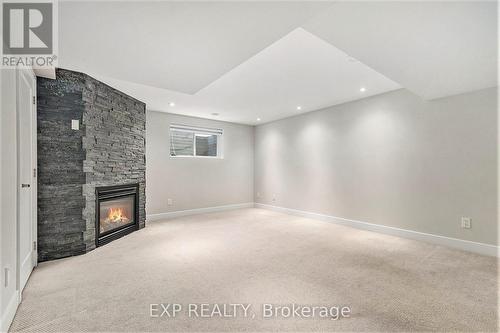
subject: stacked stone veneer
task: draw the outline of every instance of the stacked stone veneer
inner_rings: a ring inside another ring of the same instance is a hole
[[[139,228],[145,227],[145,104],[82,73],[59,69],[56,72],[56,80],[39,78],[37,84],[38,166],[38,245],[39,261],[43,261],[85,253],[95,248],[95,187],[139,183]],[[80,130],[71,130],[71,120],[80,120]]]

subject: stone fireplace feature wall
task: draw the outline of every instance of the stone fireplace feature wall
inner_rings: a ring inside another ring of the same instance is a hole
[[[85,182],[85,175],[83,171],[83,162],[85,154],[82,148],[83,126],[80,131],[72,131],[70,124],[72,119],[82,119],[84,111],[84,105],[82,95],[85,79],[83,74],[59,71],[57,80],[37,78],[37,113],[38,195],[38,251],[39,261],[85,253],[85,245],[82,241],[82,233],[85,223],[82,213],[85,206],[85,202],[82,192],[82,186]]]
[[[95,187],[139,183],[139,228],[145,227],[145,127],[146,121],[145,104],[85,74],[66,70],[58,69],[56,73],[56,80],[38,78],[37,86],[38,164],[38,244],[39,262],[85,253],[95,248]],[[80,120],[80,130],[71,130],[71,120]]]
[[[145,104],[88,76],[83,94],[83,100],[86,106],[83,116],[83,122],[87,128],[82,142],[87,155],[82,165],[86,176],[86,183],[83,187],[83,194],[85,198],[85,208],[83,214],[86,224],[86,230],[84,234],[84,241],[87,251],[95,248],[95,205],[96,201],[95,192],[95,187],[139,183],[139,228],[143,228],[145,224],[145,129],[146,122]]]

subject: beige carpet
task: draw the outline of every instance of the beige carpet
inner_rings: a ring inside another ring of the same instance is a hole
[[[359,230],[259,209],[240,210],[179,218],[167,221],[150,223],[146,228],[84,255],[41,264],[35,269],[23,294],[24,298],[12,326],[11,331],[35,331],[39,332],[70,331],[381,331],[497,331],[498,263],[496,259],[415,241]],[[171,318],[150,318],[151,303],[235,303],[250,303],[256,318],[188,318],[186,314]],[[353,315],[335,321],[327,318],[288,318],[262,319],[260,307],[262,303],[311,305],[350,306]]]

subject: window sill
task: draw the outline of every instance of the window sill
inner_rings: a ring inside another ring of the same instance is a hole
[[[183,158],[190,159],[224,159],[224,157],[222,156],[168,156],[172,159],[185,159]]]

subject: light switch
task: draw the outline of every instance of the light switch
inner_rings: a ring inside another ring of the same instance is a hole
[[[74,130],[79,130],[79,120],[72,120],[71,123],[71,129]]]

